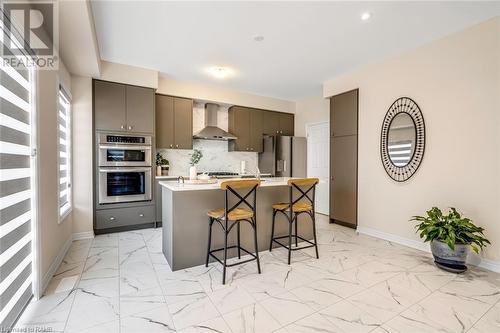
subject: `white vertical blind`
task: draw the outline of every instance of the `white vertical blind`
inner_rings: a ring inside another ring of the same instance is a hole
[[[3,22],[8,19],[0,8],[1,21],[0,26],[0,77],[0,331],[7,331],[17,318],[20,313],[32,296],[32,203],[33,199],[32,182],[32,145],[31,131],[32,125],[33,71],[23,67],[12,68],[5,59],[10,56],[23,58],[22,48],[12,52],[3,49],[3,45],[21,44],[7,31]]]
[[[71,111],[69,99],[61,87],[59,94],[58,126],[59,136],[59,207],[61,220],[70,212],[72,206],[71,199],[72,196],[71,183]]]

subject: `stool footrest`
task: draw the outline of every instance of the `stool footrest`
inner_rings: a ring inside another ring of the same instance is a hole
[[[228,251],[230,249],[237,248],[243,251],[249,255],[253,257],[251,258],[246,260],[231,264],[226,264],[226,267],[231,267],[250,262],[251,261],[257,260],[257,256],[244,248],[240,246],[234,245],[233,246],[229,246],[227,247]],[[217,252],[219,252],[224,250],[224,248],[220,248],[218,249],[214,249],[209,252],[209,256],[213,258],[221,264],[224,265],[224,263],[217,257],[212,253]]]
[[[292,239],[295,238],[299,239],[310,244],[310,245],[293,248],[291,248],[292,251],[304,249],[314,247],[315,245],[316,244],[300,236],[296,235],[291,235]],[[271,240],[284,248],[288,249],[288,245],[285,245],[278,241],[278,239],[282,239],[290,237],[288,235],[286,236],[275,237]]]

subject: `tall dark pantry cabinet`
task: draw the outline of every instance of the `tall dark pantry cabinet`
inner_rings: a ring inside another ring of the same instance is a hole
[[[358,127],[358,89],[330,97],[330,218],[331,222],[354,228],[357,226],[357,199]]]

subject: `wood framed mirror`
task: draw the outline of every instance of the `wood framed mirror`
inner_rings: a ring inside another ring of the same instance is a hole
[[[421,164],[425,150],[425,124],[422,112],[416,102],[408,97],[400,97],[389,108],[385,116],[382,124],[380,149],[382,162],[386,173],[394,180],[398,182],[404,182],[413,176]]]

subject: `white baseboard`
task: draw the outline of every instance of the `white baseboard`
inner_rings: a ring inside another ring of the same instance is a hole
[[[413,248],[419,250],[430,253],[431,252],[429,244],[424,242],[411,239],[399,236],[381,231],[371,228],[362,226],[357,226],[357,232],[373,237],[382,239],[399,244]],[[468,263],[489,270],[500,273],[500,262],[480,257],[474,254],[470,254],[468,259]]]
[[[74,240],[94,239],[94,235],[93,231],[89,231],[85,232],[73,233],[72,238]]]
[[[55,274],[63,260],[72,243],[73,239],[72,237],[69,237],[63,246],[58,254],[54,259],[51,264],[48,270],[44,276],[42,280],[42,290],[41,294],[43,294],[44,293],[52,278],[54,274]]]

